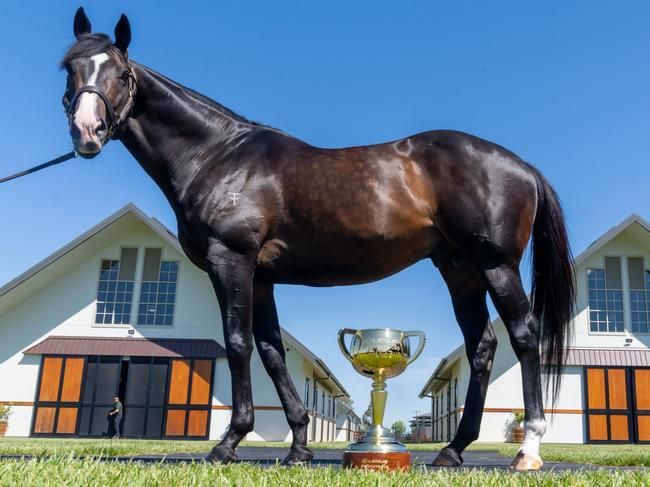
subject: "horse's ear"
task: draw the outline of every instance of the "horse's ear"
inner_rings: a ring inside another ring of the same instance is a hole
[[[127,49],[131,40],[131,30],[129,21],[126,15],[122,14],[119,20],[116,25],[114,32],[115,36],[115,40],[114,44],[122,53],[126,54]]]
[[[91,24],[89,20],[84,11],[83,7],[79,7],[76,13],[74,18],[73,29],[75,37],[78,38],[82,35],[91,33]]]

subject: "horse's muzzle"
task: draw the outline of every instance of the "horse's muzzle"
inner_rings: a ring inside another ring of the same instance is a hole
[[[98,155],[101,151],[101,145],[93,141],[90,141],[84,144],[74,144],[75,150],[80,157],[87,159],[91,159]]]
[[[76,123],[72,122],[70,131],[75,151],[82,157],[88,159],[95,157],[102,150],[102,138],[106,135],[105,124],[102,120],[100,122],[91,126],[82,123],[81,127]]]

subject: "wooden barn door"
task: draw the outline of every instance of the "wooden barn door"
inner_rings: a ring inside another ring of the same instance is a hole
[[[650,443],[650,369],[640,368],[633,369],[634,387],[634,416],[638,443]]]
[[[76,434],[80,408],[81,388],[85,361],[83,357],[43,356],[41,364],[41,370],[36,400],[32,431],[33,435],[72,435]]]
[[[587,401],[586,416],[588,442],[626,443],[634,440],[631,405],[631,392],[629,372],[626,368],[590,368],[586,369],[585,377],[586,383],[586,397]]]
[[[209,431],[209,424],[212,390],[214,361],[207,359],[174,359],[171,363],[166,419],[165,424],[165,436],[174,437],[207,438]]]

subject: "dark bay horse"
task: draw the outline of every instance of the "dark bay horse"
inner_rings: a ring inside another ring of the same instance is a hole
[[[228,431],[207,457],[213,461],[234,461],[236,446],[253,427],[254,415],[249,364],[254,341],[264,365],[277,390],[294,437],[285,464],[309,461],[313,454],[307,447],[308,415],[286,369],[273,291],[275,283],[327,286],[366,283],[389,276],[422,259],[431,259],[448,285],[456,316],[464,336],[471,372],[465,408],[456,436],[435,460],[435,465],[456,466],[462,463],[461,453],[478,435],[496,342],[485,301],[488,294],[503,320],[521,366],[525,409],[525,439],[512,467],[519,469],[540,468],[539,442],[546,429],[541,380],[540,347],[554,390],[558,384],[574,297],[572,262],[563,214],[555,193],[538,171],[501,146],[455,131],[430,131],[385,144],[339,149],[319,149],[276,129],[251,122],[219,104],[127,58],[131,29],[124,14],[115,27],[115,42],[103,34],[94,34],[82,8],[73,19],[76,42],[61,61],[69,76],[64,101],[76,152],[92,159],[111,138],[120,140],[165,194],[177,218],[180,243],[191,261],[209,274],[220,305],[232,384],[233,413]],[[531,305],[524,291],[518,266],[532,234],[534,277]]]

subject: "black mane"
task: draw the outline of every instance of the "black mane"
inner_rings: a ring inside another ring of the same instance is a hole
[[[75,43],[68,50],[61,61],[60,66],[61,69],[65,68],[71,61],[79,57],[87,57],[113,50],[119,53],[120,51],[114,46],[113,42],[108,35],[102,33],[82,34]]]

